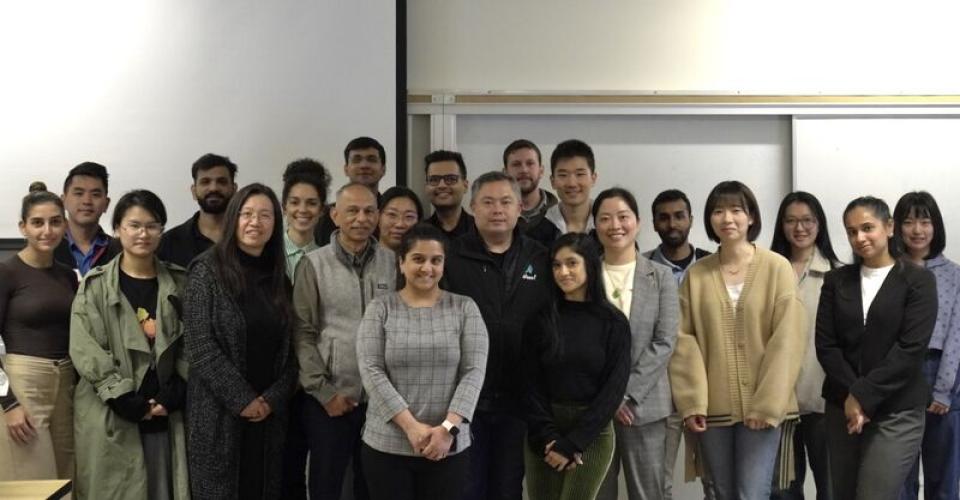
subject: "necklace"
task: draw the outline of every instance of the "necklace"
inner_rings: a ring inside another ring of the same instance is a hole
[[[604,275],[612,288],[611,296],[617,301],[618,308],[623,309],[623,304],[624,294],[627,290],[627,286],[633,273],[629,272],[621,273],[612,273],[610,270],[610,265],[604,263],[603,268]],[[615,274],[620,275],[615,278]]]

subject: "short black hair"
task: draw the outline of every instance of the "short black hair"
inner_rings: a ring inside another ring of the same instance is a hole
[[[503,153],[503,166],[507,168],[508,156],[516,151],[523,149],[533,149],[536,153],[538,163],[542,163],[541,151],[536,144],[529,140],[525,139],[517,139],[510,143],[505,149]]]
[[[128,191],[121,197],[113,211],[112,222],[115,230],[120,226],[122,219],[127,211],[134,207],[139,207],[151,213],[155,220],[162,225],[166,225],[167,219],[167,214],[162,200],[154,193],[148,190],[142,189]]]
[[[750,242],[754,242],[761,232],[761,217],[759,208],[756,198],[750,189],[744,184],[738,181],[733,180],[718,183],[711,191],[707,198],[704,210],[704,222],[706,234],[710,240],[719,243],[719,237],[712,228],[711,220],[711,213],[720,205],[734,205],[743,208],[749,216],[753,218],[753,222],[748,229],[747,238]]]
[[[425,173],[428,171],[429,167],[432,163],[447,161],[452,161],[457,163],[462,178],[467,179],[467,171],[465,163],[461,153],[447,150],[435,150],[424,157],[425,168]]]
[[[88,161],[78,164],[69,171],[64,183],[63,191],[66,193],[74,177],[79,176],[85,176],[99,179],[103,183],[105,194],[108,190],[108,173],[106,167],[98,163]]]
[[[550,159],[551,175],[553,175],[559,161],[577,157],[581,157],[585,159],[591,172],[595,172],[595,158],[592,148],[586,143],[577,139],[568,139],[558,144],[553,151]]]
[[[931,259],[940,256],[945,248],[946,239],[945,227],[942,215],[937,203],[931,194],[925,191],[915,191],[904,194],[899,200],[894,209],[893,216],[895,225],[894,234],[894,241],[900,253],[907,252],[902,236],[902,226],[907,217],[929,218],[934,226],[934,232],[929,253],[924,259]]]
[[[367,149],[371,149],[372,148],[377,150],[381,163],[385,166],[387,162],[385,150],[382,144],[378,141],[370,137],[362,136],[353,139],[349,141],[344,150],[344,159],[345,163],[349,163],[349,156],[351,151]]]
[[[217,167],[226,167],[229,173],[231,181],[234,181],[237,171],[237,165],[232,162],[228,157],[219,155],[212,153],[207,153],[196,160],[193,164],[191,170],[191,174],[194,181],[197,179],[198,172],[208,170]]]
[[[656,218],[658,205],[665,203],[682,200],[685,204],[688,214],[692,215],[692,210],[690,201],[685,193],[677,189],[670,189],[663,191],[656,196],[651,205],[652,216]]]
[[[815,244],[820,253],[829,261],[832,269],[839,262],[831,242],[825,213],[819,201],[813,194],[803,191],[795,191],[785,196],[779,207],[771,246],[771,250],[782,255],[789,260],[792,253],[792,247],[787,238],[783,227],[787,208],[794,203],[801,203],[807,205],[817,220],[818,229]]]
[[[594,201],[591,210],[591,214],[595,222],[600,207],[606,199],[618,198],[622,199],[628,206],[634,214],[637,219],[639,219],[638,204],[633,194],[627,189],[620,187],[613,187],[601,191]]]
[[[320,199],[321,205],[325,205],[328,197],[329,187],[332,181],[332,177],[323,164],[316,160],[309,158],[301,158],[288,164],[282,176],[283,184],[281,203],[285,205],[289,196],[289,192],[295,184],[305,183],[313,186],[317,191]]]
[[[378,210],[382,211],[391,200],[398,198],[408,198],[414,203],[417,213],[418,221],[422,220],[424,215],[422,205],[418,197],[415,192],[408,188],[403,186],[395,186],[386,190],[380,197]]]

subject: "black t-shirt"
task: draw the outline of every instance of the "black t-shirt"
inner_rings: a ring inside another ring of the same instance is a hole
[[[135,313],[143,333],[152,349],[155,341],[156,331],[156,319],[159,285],[157,277],[143,279],[130,276],[121,270],[119,276],[120,291]],[[157,397],[160,391],[159,378],[153,360],[151,365],[135,393],[146,401]],[[167,429],[167,419],[163,417],[155,417],[150,420],[139,422],[141,432],[157,432]]]
[[[691,252],[686,258],[679,260],[674,260],[667,258],[671,263],[683,269],[685,269],[689,266],[692,261],[694,257],[694,252]]]
[[[173,263],[185,268],[196,256],[213,246],[214,242],[202,234],[199,229],[198,222],[200,213],[196,212],[192,217],[182,224],[167,231],[162,236],[160,245],[157,250],[157,256],[160,260]]]

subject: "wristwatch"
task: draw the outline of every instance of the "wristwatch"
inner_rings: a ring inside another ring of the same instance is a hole
[[[455,437],[459,434],[460,430],[458,426],[452,422],[448,420],[444,420],[441,425],[450,435]]]

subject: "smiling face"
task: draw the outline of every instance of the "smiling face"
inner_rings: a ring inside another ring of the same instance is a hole
[[[301,233],[309,233],[313,231],[319,220],[324,208],[316,188],[312,184],[300,182],[294,185],[289,190],[285,204],[283,208],[289,228]]]
[[[562,247],[555,253],[552,264],[553,277],[558,287],[564,294],[567,300],[576,301],[585,301],[587,282],[587,272],[584,258],[569,247]]]
[[[164,226],[157,221],[151,212],[140,206],[134,205],[127,209],[120,220],[120,226],[116,229],[124,254],[140,258],[147,258],[153,255],[159,245]]]
[[[396,250],[399,246],[404,234],[418,222],[418,214],[414,202],[410,199],[406,197],[398,197],[392,199],[384,206],[379,218],[379,232],[380,242],[392,250]]]
[[[753,223],[753,217],[749,215],[744,207],[736,204],[716,205],[711,213],[710,218],[711,227],[719,239],[721,244],[734,244],[748,240],[748,234],[750,227]]]
[[[927,215],[919,215],[915,209],[904,219],[901,228],[901,236],[908,252],[912,255],[920,257],[926,257],[930,252],[935,233],[935,227],[931,218]]]
[[[102,180],[96,177],[81,175],[76,175],[71,180],[66,192],[61,196],[70,219],[74,223],[80,226],[87,227],[98,224],[101,216],[106,211],[110,201],[107,195],[106,188]]]
[[[588,202],[590,198],[590,192],[596,181],[596,173],[591,171],[586,158],[576,156],[558,160],[551,176],[551,183],[561,202],[568,206],[578,206]]]
[[[522,195],[530,193],[539,188],[539,184],[544,171],[544,168],[539,159],[536,151],[531,148],[523,148],[512,152],[507,157],[507,162],[504,168],[504,172],[512,177],[516,180],[520,187]]]
[[[371,190],[359,185],[354,185],[346,188],[341,192],[337,199],[331,215],[339,229],[342,236],[346,241],[362,247],[370,237],[377,226],[378,220],[377,198]]]
[[[815,245],[819,230],[819,224],[817,218],[809,206],[803,202],[798,201],[790,204],[785,208],[783,221],[781,221],[782,229],[787,240],[790,244],[794,252],[811,248]]]
[[[262,253],[272,235],[276,219],[272,202],[265,194],[255,194],[246,199],[240,209],[236,232],[237,243],[239,248],[248,254],[258,256]]]
[[[237,188],[230,176],[230,172],[226,166],[217,166],[207,169],[197,171],[197,177],[190,189],[193,197],[198,203],[200,208],[204,213],[215,214],[222,214]]]
[[[29,247],[35,251],[44,254],[52,252],[60,243],[65,233],[66,225],[63,210],[53,202],[34,204],[29,210],[25,219],[19,223],[19,228]]]
[[[481,186],[471,201],[471,208],[474,214],[476,227],[478,231],[484,239],[503,236],[512,232],[516,226],[520,213],[520,203],[509,181],[493,181],[485,183]]]
[[[848,241],[854,254],[863,259],[864,263],[871,267],[881,267],[890,257],[888,245],[893,233],[893,220],[880,220],[869,208],[856,206],[844,215],[844,223]]]
[[[460,206],[464,195],[468,188],[468,182],[463,178],[458,165],[455,161],[441,161],[432,163],[427,167],[426,174],[427,182],[425,188],[427,196],[432,205],[439,208],[456,207]],[[450,185],[447,181],[454,177],[458,179]]]
[[[405,288],[412,288],[419,292],[437,291],[439,282],[443,275],[444,270],[445,256],[442,244],[435,240],[417,240],[399,260],[400,270],[405,280]]]
[[[606,251],[619,250],[634,247],[638,231],[638,218],[627,203],[622,198],[614,196],[603,200],[598,208],[595,223],[598,239]]]

